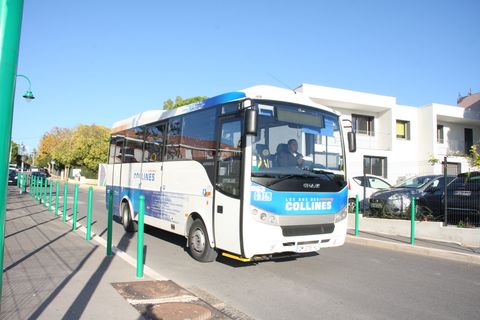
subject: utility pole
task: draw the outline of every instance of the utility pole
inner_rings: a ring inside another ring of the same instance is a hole
[[[15,87],[18,59],[21,28],[24,0],[0,0],[0,106],[0,297],[2,293],[3,265],[4,252],[5,224],[7,193],[7,180],[9,153],[11,142],[11,136],[13,116]]]

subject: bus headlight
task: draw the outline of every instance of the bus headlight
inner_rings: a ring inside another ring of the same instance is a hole
[[[336,214],[335,215],[335,221],[333,222],[337,223],[343,220],[347,217],[348,213],[348,206],[346,207]]]
[[[263,211],[260,211],[256,209],[252,209],[251,212],[251,213],[255,220],[264,223],[274,225],[278,225],[278,221],[277,216]]]

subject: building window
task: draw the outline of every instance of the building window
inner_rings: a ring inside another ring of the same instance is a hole
[[[397,120],[396,123],[396,136],[399,140],[400,139],[410,140],[410,123],[409,121]]]
[[[374,116],[356,115],[352,114],[352,120],[353,128],[357,133],[361,134],[365,134],[370,136],[374,136]]]
[[[386,157],[364,156],[364,168],[365,174],[370,174],[387,178],[387,159]]]
[[[444,126],[442,125],[437,125],[437,143],[442,144],[444,143]]]
[[[469,128],[465,128],[464,130],[465,142],[465,154],[469,155],[471,151],[471,148],[473,144],[473,129]]]

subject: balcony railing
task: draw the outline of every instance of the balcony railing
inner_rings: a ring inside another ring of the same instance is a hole
[[[360,149],[384,150],[391,150],[391,133],[385,133],[381,132],[369,131],[357,130],[357,147]]]

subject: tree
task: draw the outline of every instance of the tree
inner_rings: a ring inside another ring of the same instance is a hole
[[[473,167],[475,167],[480,170],[480,155],[479,151],[480,149],[480,145],[472,145],[471,149],[470,150],[470,160]]]
[[[75,128],[72,138],[72,145],[71,145],[73,157],[73,164],[77,166],[83,167],[93,172],[97,172],[99,163],[104,163],[107,161],[107,157],[109,142],[110,130],[105,127],[94,124],[90,126],[86,125],[81,125]]]
[[[174,109],[179,107],[208,99],[208,97],[204,96],[198,96],[186,99],[181,98],[183,97],[177,96],[175,100],[175,103],[170,99],[164,102],[163,109],[166,110]]]
[[[70,151],[69,145],[70,137],[72,133],[71,129],[55,127],[43,135],[39,143],[39,147],[36,158],[36,164],[40,167],[46,167],[53,159],[62,167],[69,164],[71,156],[69,155]]]
[[[16,161],[18,154],[18,144],[13,141],[11,141],[10,161],[10,163],[16,163]]]
[[[107,161],[107,156],[110,132],[108,128],[94,124],[92,125],[80,125],[73,129],[56,127],[45,134],[40,141],[37,160],[39,166],[47,166],[53,159],[60,168],[69,168],[76,166],[84,168],[93,174],[97,173],[98,168],[98,164]]]

